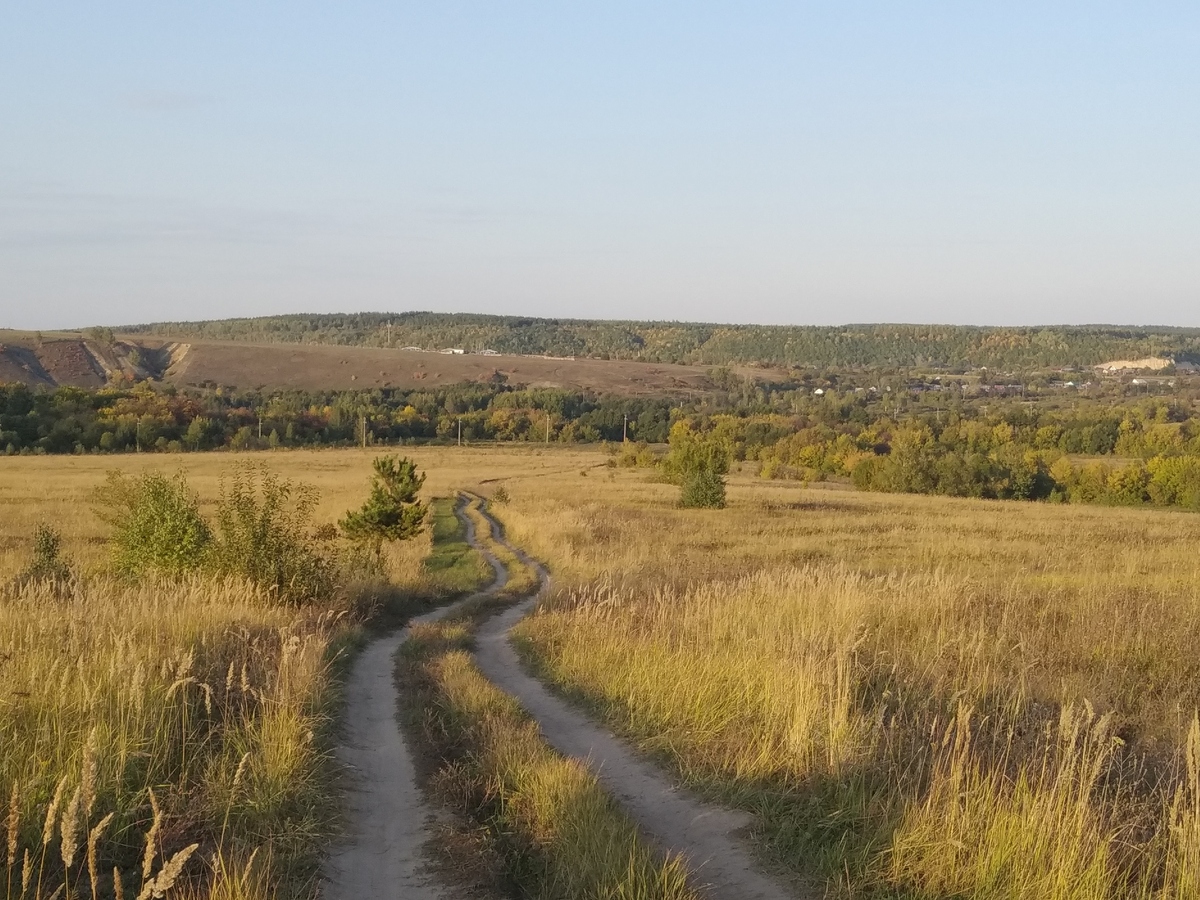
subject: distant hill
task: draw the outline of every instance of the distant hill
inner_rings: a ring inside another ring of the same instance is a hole
[[[0,384],[18,382],[34,387],[70,386],[94,389],[114,381],[129,382],[148,379],[182,387],[320,391],[437,388],[468,382],[540,387],[625,396],[686,396],[711,391],[715,385],[706,367],[619,360],[576,359],[535,356],[456,354],[330,344],[260,343],[198,339],[169,341],[149,335],[111,334],[98,338],[80,333],[37,334],[0,331]],[[787,374],[763,368],[735,369],[740,374],[762,380]]]
[[[462,348],[473,353],[489,349],[502,354],[568,356],[710,366],[736,365],[813,366],[825,368],[876,367],[968,369],[982,367],[1013,370],[1093,366],[1109,360],[1163,356],[1200,361],[1200,328],[1085,326],[1025,327],[1021,328],[874,324],[830,327],[731,325],[694,323],[605,321],[408,312],[302,315],[136,325],[116,329],[125,334],[208,340],[298,343],[374,347]]]

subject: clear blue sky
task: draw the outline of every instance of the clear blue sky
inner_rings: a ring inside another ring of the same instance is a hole
[[[978,323],[1116,322],[1200,325],[1200,4],[1159,2],[729,3],[229,3],[5,3],[0,11],[0,325],[34,328],[286,312],[425,309],[561,316],[824,324],[871,321]]]

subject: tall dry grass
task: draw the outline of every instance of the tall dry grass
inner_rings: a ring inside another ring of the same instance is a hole
[[[183,472],[211,517],[223,476],[250,461],[283,476],[312,483],[320,493],[313,525],[330,524],[365,497],[374,450],[270,453],[14,458],[0,462],[0,805],[2,897],[127,896],[164,889],[169,875],[174,896],[240,899],[313,895],[316,864],[325,840],[337,826],[336,792],[327,758],[342,648],[358,639],[362,614],[390,603],[400,615],[403,600],[427,603],[475,584],[474,565],[428,566],[432,536],[388,548],[384,556],[392,583],[382,585],[374,573],[343,573],[351,583],[341,600],[300,609],[281,606],[245,582],[204,579],[128,584],[105,576],[107,526],[94,514],[89,501],[109,470]],[[414,453],[429,472],[428,490],[444,494],[492,473],[554,471],[562,461],[526,450],[505,455],[456,448]],[[14,594],[13,577],[29,563],[35,526],[49,522],[64,536],[62,550],[80,579],[68,585],[29,585]]]
[[[523,649],[537,668],[702,788],[758,813],[763,850],[799,872],[823,876],[830,896],[875,894],[923,898],[1176,898],[1200,896],[1197,804],[1200,702],[1199,520],[1186,515],[1137,510],[1084,510],[929,498],[881,497],[733,481],[728,511],[700,513],[676,509],[668,489],[619,472],[582,504],[576,478],[507,486],[513,501],[499,510],[513,539],[552,564],[555,592],[519,630]]]
[[[248,583],[201,579],[133,584],[95,578],[65,595],[43,585],[29,585],[0,602],[0,788],[11,798],[5,878],[8,896],[47,896],[60,886],[66,896],[106,896],[115,891],[113,871],[124,873],[123,889],[138,895],[162,854],[172,857],[191,845],[199,859],[166,867],[171,880],[203,878],[207,868],[232,857],[247,859],[258,847],[269,848],[280,868],[276,875],[305,881],[313,873],[291,869],[328,829],[329,805],[317,733],[325,727],[328,706],[330,651],[342,628],[340,614],[283,609]],[[34,883],[27,874],[27,859],[34,859]]]

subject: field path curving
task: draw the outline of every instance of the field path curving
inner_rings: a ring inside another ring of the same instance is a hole
[[[419,789],[413,758],[402,737],[398,721],[398,689],[394,678],[396,652],[409,636],[408,626],[369,644],[354,660],[345,688],[344,736],[337,758],[351,774],[345,809],[347,833],[331,852],[324,867],[321,896],[327,900],[451,900],[454,891],[440,886],[427,874],[428,863],[423,848],[430,835],[431,813]],[[448,615],[467,601],[462,600],[411,619],[413,624],[435,621]],[[496,580],[480,594],[493,594],[506,584],[509,575],[500,563],[489,556]],[[475,543],[473,523],[461,513],[461,503],[455,510],[466,523],[468,542]]]
[[[551,692],[523,669],[508,637],[510,629],[530,611],[538,598],[532,597],[485,622],[476,633],[476,661],[483,674],[499,688],[515,696],[537,722],[546,740],[562,754],[586,761],[603,785],[645,832],[664,849],[684,856],[697,882],[713,900],[792,900],[803,895],[788,889],[761,871],[740,834],[752,823],[749,814],[709,804],[674,786],[668,778],[629,746]],[[549,581],[545,569],[508,544],[496,522],[484,511],[494,538],[538,570],[543,590]],[[485,547],[475,544],[494,567],[498,564]]]

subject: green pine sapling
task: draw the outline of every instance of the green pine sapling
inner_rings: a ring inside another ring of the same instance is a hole
[[[348,512],[339,522],[339,527],[348,538],[371,547],[377,558],[385,541],[397,541],[410,539],[420,532],[427,512],[427,506],[416,498],[425,480],[425,475],[418,472],[415,463],[406,457],[376,457],[373,463],[374,474],[369,498],[360,509]]]

